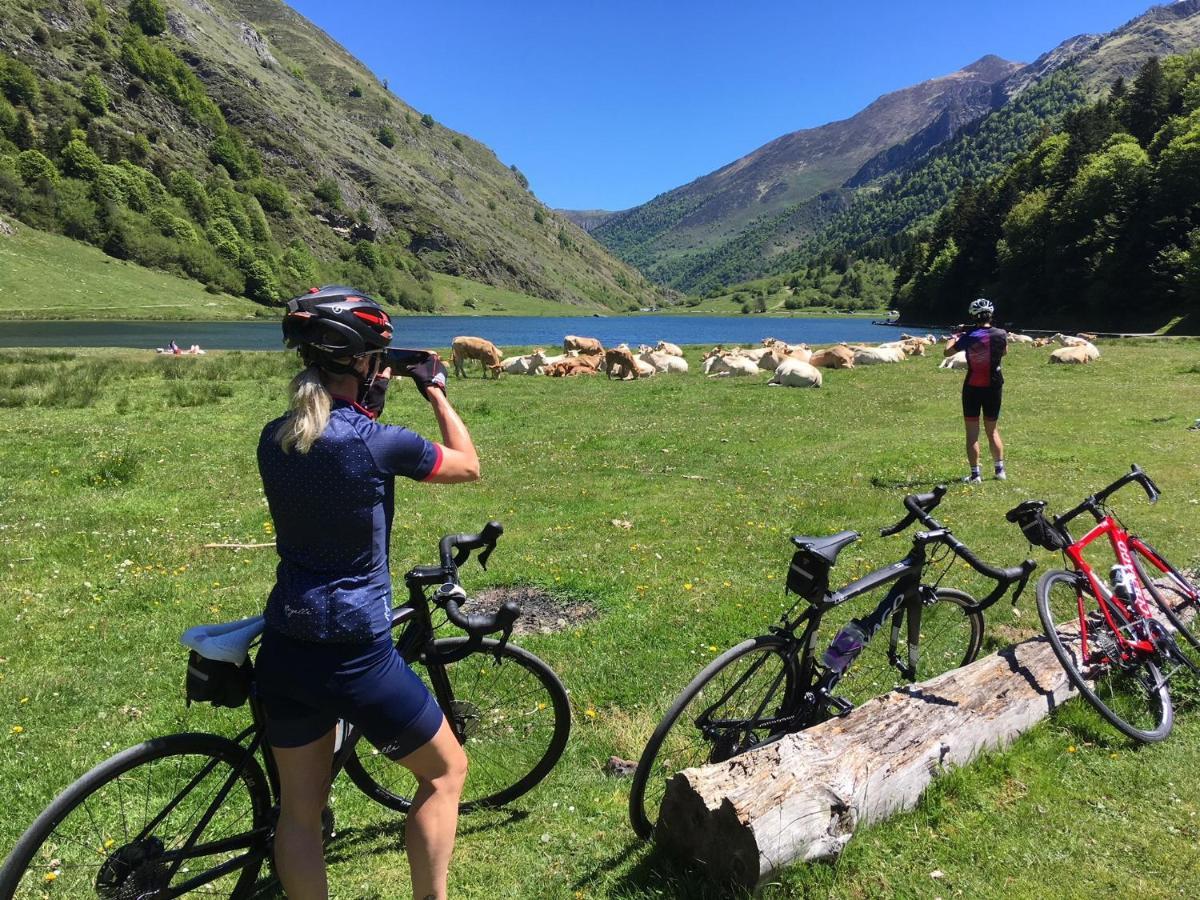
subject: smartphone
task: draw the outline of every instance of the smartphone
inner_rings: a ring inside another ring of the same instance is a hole
[[[390,347],[384,351],[385,364],[392,368],[394,374],[407,374],[413,367],[426,361],[433,355],[431,351],[414,349]]]

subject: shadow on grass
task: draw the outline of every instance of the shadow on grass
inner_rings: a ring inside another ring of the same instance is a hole
[[[363,827],[351,827],[337,830],[334,837],[326,846],[325,858],[327,866],[360,854],[368,854],[375,850],[401,851],[405,850],[404,833],[405,818],[399,814],[396,819]],[[472,818],[463,825],[460,819],[459,837],[493,830],[508,826],[524,820],[530,814],[521,810],[497,810],[486,820]],[[257,900],[267,900],[272,897],[282,900],[286,897],[268,862],[264,864],[263,870],[251,896]]]
[[[399,815],[393,820],[381,822],[363,827],[350,827],[338,830],[326,850],[326,863],[333,863],[373,849],[379,849],[380,842],[387,841],[389,850],[401,850],[405,849],[404,834],[405,817]],[[513,825],[526,819],[529,814],[525,810],[493,810],[486,818],[474,814],[459,820],[458,837],[487,832]]]
[[[691,867],[668,855],[651,843],[647,852],[626,872],[615,880],[606,883],[606,893],[616,897],[662,896],[667,897],[685,897],[689,900],[715,900],[724,898],[753,896],[749,892],[714,882],[698,869]],[[588,890],[603,879],[605,874],[624,864],[630,856],[639,852],[645,845],[636,839],[617,852],[594,862],[571,886],[576,890]]]

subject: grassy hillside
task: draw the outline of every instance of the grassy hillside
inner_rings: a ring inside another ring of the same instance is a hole
[[[665,705],[716,652],[774,623],[783,608],[789,536],[858,528],[865,537],[843,554],[835,575],[846,580],[905,553],[906,538],[878,538],[872,530],[898,519],[902,494],[954,479],[964,471],[958,373],[938,372],[935,359],[828,373],[820,391],[769,389],[758,379],[707,381],[692,350],[692,375],[633,383],[535,378],[454,381],[449,389],[480,447],[484,478],[472,486],[397,485],[408,515],[397,519],[392,551],[395,571],[430,560],[437,536],[499,518],[507,529],[486,573],[471,565],[462,575],[470,592],[488,585],[535,585],[569,605],[589,602],[596,618],[518,641],[552,664],[570,691],[575,725],[564,757],[547,782],[509,808],[463,817],[451,875],[451,894],[462,898],[718,898],[726,893],[635,840],[624,818],[629,782],[603,773],[609,755],[634,759]],[[270,541],[272,535],[253,457],[261,424],[282,411],[293,358],[283,353],[218,353],[186,361],[133,352],[0,351],[0,587],[8,601],[0,626],[0,783],[5,784],[0,853],[69,780],[121,747],[174,729],[235,732],[246,713],[183,705],[184,654],[176,639],[187,626],[257,613],[274,577],[273,551],[205,548],[209,543]],[[794,865],[763,892],[767,898],[1192,896],[1200,867],[1200,806],[1191,777],[1200,765],[1200,711],[1186,702],[1167,742],[1134,749],[1076,700],[1009,749],[940,779],[918,809],[857,835],[839,862]],[[1200,480],[1192,422],[1200,379],[1196,341],[1102,343],[1103,358],[1085,368],[1048,366],[1045,352],[1015,347],[1008,357],[1004,423],[1010,481],[952,487],[937,515],[986,560],[1012,565],[1029,550],[1003,513],[1023,499],[1042,496],[1060,511],[1139,462],[1165,491],[1153,507],[1134,489],[1113,499],[1126,522],[1183,565],[1200,565],[1196,533]],[[408,891],[402,818],[372,804],[343,777],[333,787],[339,835],[329,850],[334,897],[391,899]],[[987,614],[988,651],[1036,632],[1033,596],[1027,592],[1017,614],[1004,602]],[[431,415],[408,384],[389,399],[384,420],[431,432]],[[982,586],[957,567],[942,582],[978,591]],[[1057,564],[1050,554],[1035,553],[1043,569]]]
[[[502,164],[491,150],[407,105],[329,37],[278,0],[146,1],[140,8],[159,11],[158,20],[131,19],[126,2],[13,0],[0,8],[0,177],[0,207],[29,224],[93,243],[111,255],[191,278],[216,289],[272,304],[316,281],[349,281],[399,307],[433,309],[433,273],[452,275],[573,306],[620,308],[643,305],[655,294],[642,276],[613,258],[573,223],[539,203],[517,166]]]
[[[18,225],[14,236],[0,237],[0,319],[223,320],[278,316],[278,312],[240,297],[208,292],[196,282],[162,273],[105,255],[101,250],[76,241]]]
[[[109,257],[96,248],[74,240],[18,225],[14,236],[0,236],[0,320],[222,320],[279,317],[279,311],[236,296],[209,292],[196,282]],[[573,309],[558,302],[435,272],[430,278],[432,312],[450,315],[529,315],[552,316],[570,314]]]

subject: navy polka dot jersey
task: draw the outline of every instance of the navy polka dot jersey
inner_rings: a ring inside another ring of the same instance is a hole
[[[299,640],[336,643],[366,642],[390,631],[392,586],[387,558],[394,505],[394,477],[400,475],[420,481],[436,473],[441,461],[441,447],[405,428],[378,424],[354,404],[335,399],[328,426],[307,454],[282,451],[274,435],[283,419],[274,420],[263,429],[258,448],[258,465],[275,529],[279,559],[276,582],[265,607],[267,627]]]

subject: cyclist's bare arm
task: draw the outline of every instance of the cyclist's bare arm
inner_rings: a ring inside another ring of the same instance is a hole
[[[435,387],[428,389],[428,398],[442,435],[441,451],[442,455],[441,463],[436,473],[426,480],[432,483],[457,483],[475,481],[480,478],[480,462],[469,431],[443,392]]]

